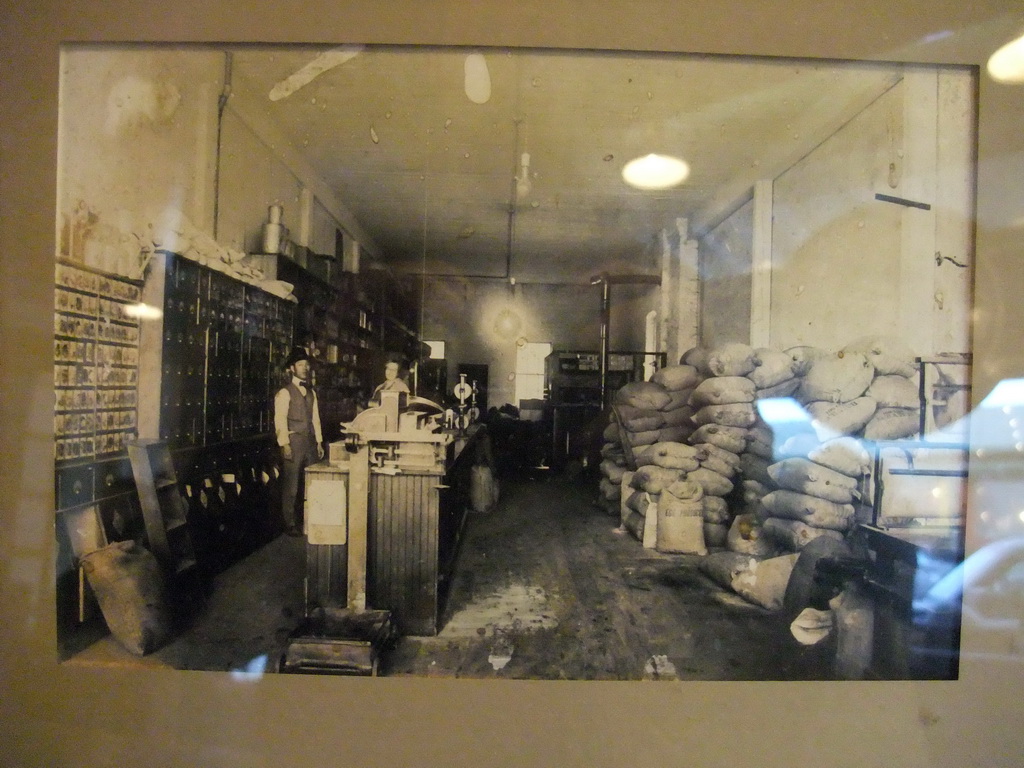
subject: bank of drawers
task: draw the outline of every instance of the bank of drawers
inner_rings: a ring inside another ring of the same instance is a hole
[[[272,398],[289,349],[291,343],[293,304],[201,265],[173,255],[168,255],[165,281],[164,332],[162,358],[160,437],[174,448],[206,446],[268,433],[272,428]]]

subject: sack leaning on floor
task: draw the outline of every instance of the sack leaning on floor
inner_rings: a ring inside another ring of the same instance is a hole
[[[499,496],[499,487],[497,481],[494,477],[490,467],[484,464],[471,467],[470,490],[470,500],[471,508],[474,512],[483,513],[488,511],[497,503]]]
[[[143,656],[160,648],[169,639],[172,629],[172,619],[162,572],[154,555],[133,540],[113,543],[82,556],[82,565],[109,629],[114,638],[132,654]]]

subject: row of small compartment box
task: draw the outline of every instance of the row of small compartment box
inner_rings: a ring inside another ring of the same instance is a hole
[[[271,437],[264,437],[227,443],[213,447],[179,451],[175,458],[180,483],[206,484],[208,478],[219,478],[218,482],[263,483],[276,479],[279,471],[266,472],[280,463]],[[136,491],[130,460],[123,456],[102,461],[95,461],[58,467],[55,474],[55,495],[57,509],[64,509],[91,503],[107,498]],[[262,475],[265,471],[268,475],[265,481]]]
[[[160,438],[175,448],[197,447],[219,443],[224,441],[250,438],[265,434],[272,430],[272,412],[270,407],[253,404],[248,408],[228,411],[224,410],[207,413],[200,408],[166,408],[161,415]]]
[[[176,331],[199,327],[212,327],[242,331],[244,327],[249,334],[272,337],[290,333],[293,310],[292,303],[184,258],[168,255],[164,302],[164,323]]]
[[[59,312],[100,319],[106,322],[117,322],[129,325],[138,325],[138,319],[130,314],[130,304],[113,299],[109,299],[93,295],[57,288],[55,292],[55,300],[54,309]]]
[[[58,436],[55,442],[55,459],[58,464],[81,460],[92,460],[103,459],[123,453],[128,443],[138,436],[134,429],[129,430],[101,431],[79,435],[65,436]]]
[[[56,285],[87,293],[96,293],[106,297],[117,299],[128,302],[137,302],[141,294],[139,286],[135,283],[120,279],[107,275],[102,275],[65,264],[56,265],[55,280]]]

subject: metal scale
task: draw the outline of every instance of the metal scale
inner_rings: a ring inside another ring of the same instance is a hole
[[[465,436],[469,426],[479,418],[479,409],[476,404],[476,400],[478,392],[476,380],[471,383],[466,382],[466,373],[460,373],[460,382],[453,387],[453,393],[459,401],[458,410],[458,415],[454,417],[452,426],[458,430],[460,436]]]
[[[293,637],[282,660],[281,672],[376,675],[381,655],[398,640],[398,626],[390,610],[370,608],[367,604],[367,552],[371,473],[391,475],[443,465],[451,434],[437,432],[441,407],[423,398],[411,397],[403,392],[382,392],[380,406],[364,410],[350,423],[345,425],[345,439],[329,445],[328,464],[346,471],[347,490],[340,504],[343,510],[343,530],[338,538],[332,538],[330,533],[307,519],[309,546],[340,544],[347,546],[345,579],[344,589],[338,584],[331,585],[324,595],[309,595],[310,583],[317,580],[307,576],[307,616]],[[337,605],[333,595],[345,594],[346,605]]]

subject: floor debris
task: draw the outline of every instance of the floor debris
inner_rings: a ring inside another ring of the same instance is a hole
[[[453,615],[440,634],[444,637],[493,636],[503,630],[530,631],[540,629],[553,629],[559,624],[548,608],[548,595],[543,588],[521,584],[512,584],[484,597],[474,600],[464,608]]]
[[[505,667],[511,660],[514,652],[514,646],[510,638],[503,636],[499,636],[497,642],[492,646],[491,651],[488,657],[488,661],[495,671],[499,671]]]
[[[649,659],[645,665],[644,674],[644,679],[655,680],[678,680],[679,678],[677,671],[674,665],[665,655],[654,655]]]

